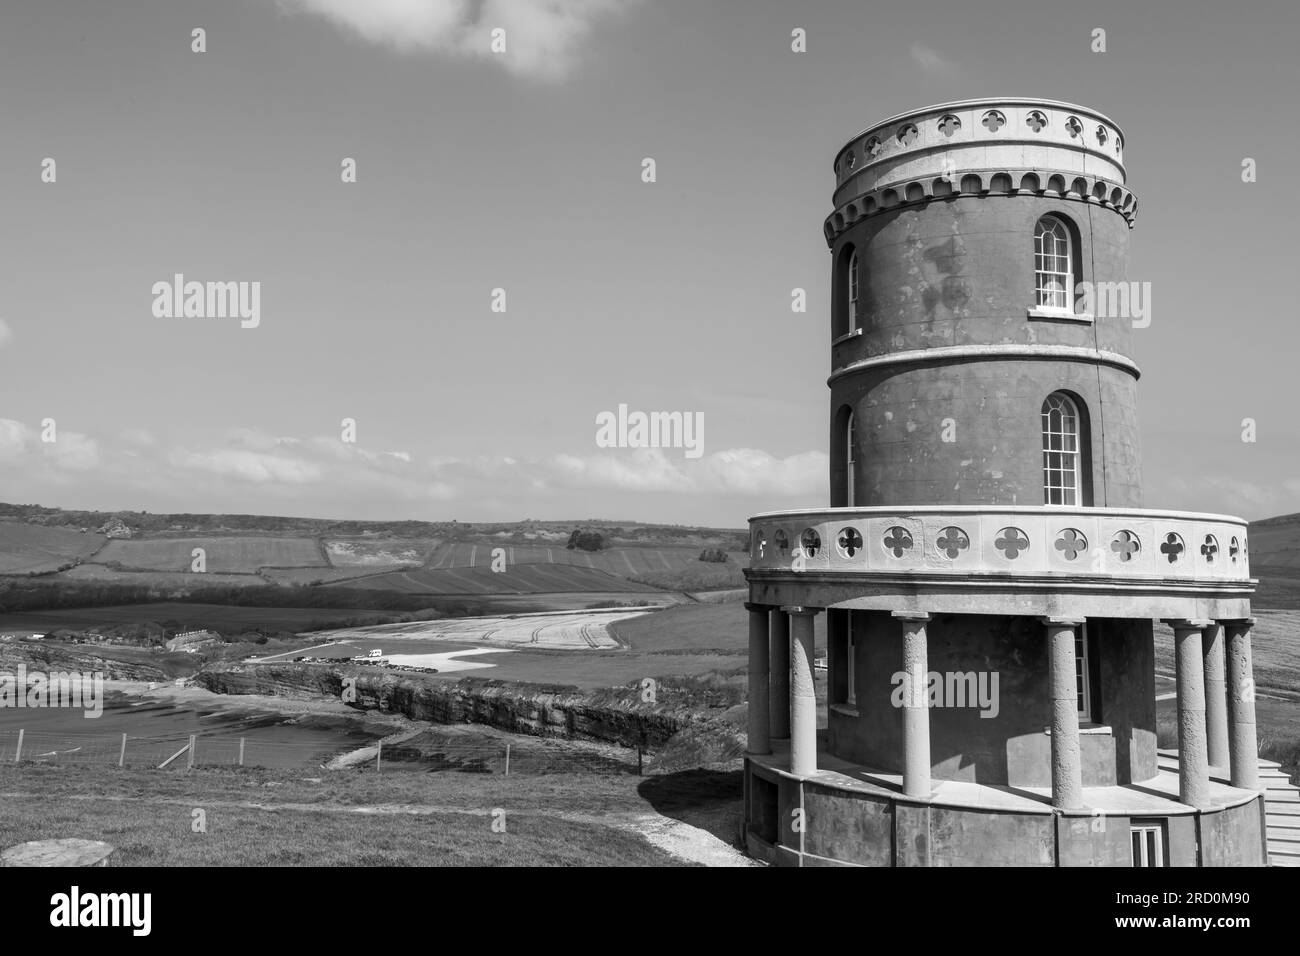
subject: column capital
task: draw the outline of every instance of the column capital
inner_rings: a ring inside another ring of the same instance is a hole
[[[793,616],[806,616],[811,617],[821,612],[823,608],[797,605],[785,605],[780,607],[781,611]]]
[[[765,613],[771,609],[771,605],[769,605],[747,601],[744,602],[744,606],[747,611],[755,612],[756,611]]]
[[[1087,622],[1085,617],[1062,617],[1040,616],[1038,619],[1041,624],[1048,626],[1077,627],[1082,625]]]
[[[891,616],[896,619],[907,622],[922,623],[926,623],[931,620],[931,616],[929,612],[898,611],[892,611]]]
[[[1207,619],[1185,619],[1171,618],[1169,619],[1162,619],[1162,622],[1176,629],[1197,630],[1202,630],[1207,627],[1212,626],[1217,622]]]
[[[1251,628],[1257,623],[1257,619],[1252,617],[1246,618],[1236,618],[1220,619],[1214,622],[1225,627],[1244,628]]]

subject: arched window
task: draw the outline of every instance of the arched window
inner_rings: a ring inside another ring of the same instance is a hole
[[[857,450],[858,448],[855,430],[855,416],[851,410],[847,417],[845,436],[845,478],[846,486],[845,507],[854,507],[856,503],[855,486],[855,469],[858,456]]]
[[[1041,411],[1043,443],[1044,498],[1045,505],[1076,506],[1081,505],[1081,489],[1082,483],[1081,464],[1082,454],[1080,432],[1080,416],[1078,408],[1070,397],[1061,392],[1054,392],[1044,401]]]
[[[1069,230],[1062,220],[1053,216],[1046,216],[1038,220],[1035,229],[1035,274],[1036,304],[1038,308],[1069,312],[1073,311],[1073,287],[1072,254]]]
[[[860,259],[858,252],[855,248],[850,255],[847,273],[848,291],[848,332],[852,332],[858,329],[860,325],[860,304],[859,297],[860,283],[859,279]]]

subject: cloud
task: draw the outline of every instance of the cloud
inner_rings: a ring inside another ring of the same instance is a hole
[[[918,43],[913,43],[910,48],[910,55],[917,64],[924,72],[937,75],[950,75],[957,72],[957,64],[947,59],[937,51]]]
[[[0,348],[4,347],[12,338],[12,332],[8,324],[4,319],[0,319]]]
[[[79,479],[83,480],[86,473],[98,471],[102,464],[100,449],[96,441],[84,434],[59,428],[54,431],[55,441],[42,441],[43,429],[34,428],[16,420],[0,419],[0,463],[10,467],[10,478],[19,473],[36,486],[44,489],[50,485],[65,486]]]
[[[182,449],[172,452],[170,463],[180,469],[197,471],[258,484],[302,485],[319,481],[323,474],[318,464],[298,458],[243,449],[232,448],[205,452],[194,452]]]
[[[277,0],[281,10],[320,15],[339,28],[373,44],[389,47],[403,53],[428,53],[465,58],[492,59],[516,75],[558,81],[571,72],[596,21],[632,6],[637,0],[431,0]],[[492,51],[492,30],[504,29],[505,51]]]
[[[768,500],[822,499],[826,489],[827,456],[819,451],[779,458],[761,449],[739,447],[688,460],[681,450],[656,448],[609,449],[526,458],[516,455],[465,457],[428,455],[417,449],[373,451],[331,435],[295,438],[249,429],[232,429],[208,442],[187,434],[182,444],[134,427],[117,431],[102,444],[84,435],[60,430],[57,443],[42,443],[39,428],[0,418],[0,465],[28,477],[31,487],[64,486],[92,475],[97,486],[108,483],[176,501],[208,501],[220,496],[245,497],[254,493],[297,503],[333,501],[341,490],[354,498],[402,502],[413,512],[426,502],[458,502],[480,508],[487,502],[559,501],[603,491],[615,495],[669,495],[682,497]]]

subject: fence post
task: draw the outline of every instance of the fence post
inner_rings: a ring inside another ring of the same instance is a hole
[[[17,746],[14,761],[16,763],[20,763],[25,730],[21,728],[18,733]]]
[[[510,744],[507,742],[505,752],[505,775],[508,776],[510,768]]]
[[[124,761],[127,742],[127,733],[122,733],[121,746],[119,758],[119,768],[124,767]]]
[[[196,736],[192,734],[189,738],[188,759],[187,770],[192,770],[195,764]]]
[[[382,772],[382,739],[378,742],[376,761],[377,759],[377,772]]]
[[[239,747],[238,766],[244,766],[245,748],[245,738],[241,737],[239,743]]]

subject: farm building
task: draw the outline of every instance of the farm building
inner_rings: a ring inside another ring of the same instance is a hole
[[[751,854],[782,865],[890,865],[1257,866],[1267,860],[1256,751],[1246,522],[1232,516],[1147,510],[1141,494],[1136,391],[1140,370],[1130,355],[1135,320],[1088,290],[1126,280],[1129,235],[1139,203],[1126,183],[1122,129],[1095,110],[1051,100],[1007,98],[950,103],[896,116],[852,138],[835,157],[834,209],[823,228],[832,255],[830,508],[761,514],[751,519],[749,740],[745,774],[745,835]],[[1157,752],[1154,620],[1166,621],[1175,632],[1178,750]],[[828,614],[828,727],[819,731],[813,675],[813,617]]]

